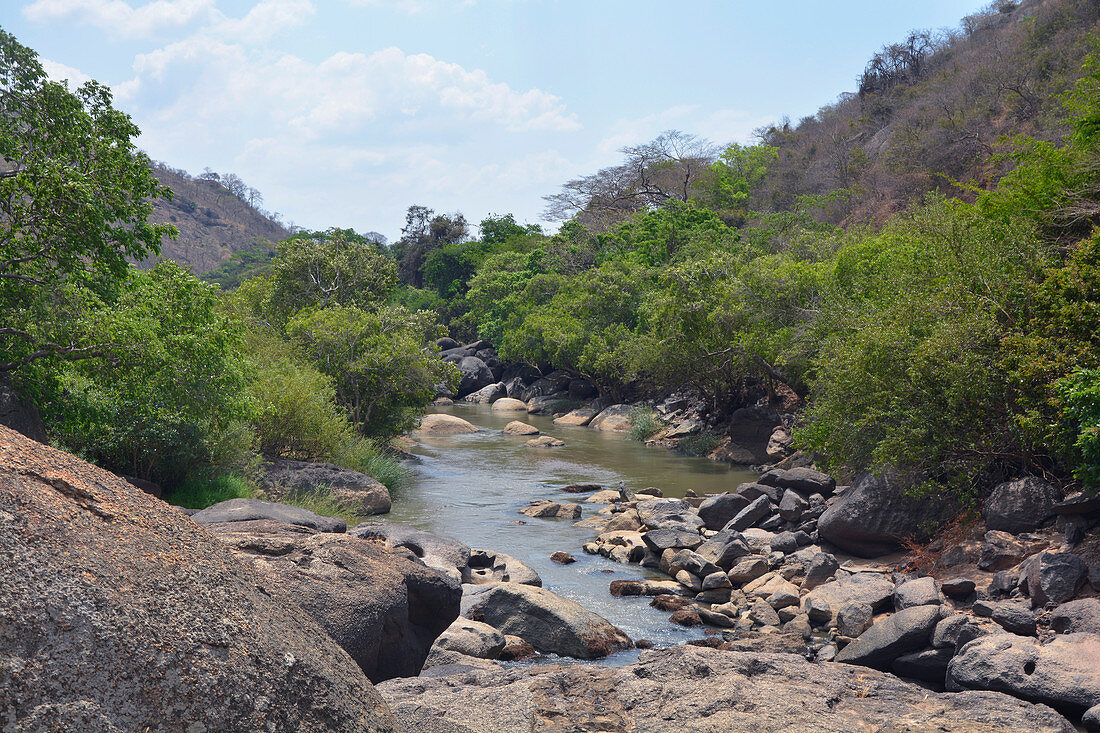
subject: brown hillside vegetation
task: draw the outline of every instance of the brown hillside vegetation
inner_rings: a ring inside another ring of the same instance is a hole
[[[785,122],[758,132],[762,140],[780,151],[754,201],[757,211],[790,210],[797,196],[849,189],[854,193],[848,205],[831,212],[835,221],[883,220],[929,190],[952,189],[954,180],[988,189],[1012,164],[996,157],[1007,149],[1004,138],[1022,134],[1057,142],[1065,135],[1060,97],[1079,75],[1084,56],[1094,47],[1100,16],[1100,4],[1094,0],[998,0],[981,12],[963,19],[957,30],[913,31],[906,39],[887,45],[867,63],[856,92],[842,94],[837,101],[793,125]]]
[[[177,240],[164,239],[160,258],[151,258],[139,264],[144,268],[152,267],[158,259],[170,259],[189,266],[198,274],[209,272],[238,251],[262,248],[290,236],[291,230],[229,190],[226,186],[216,180],[190,176],[187,172],[172,168],[162,163],[154,163],[151,169],[158,180],[173,191],[173,200],[157,199],[150,221],[171,224],[180,231]]]

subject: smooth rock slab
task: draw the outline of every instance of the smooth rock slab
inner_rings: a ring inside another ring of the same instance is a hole
[[[594,410],[586,408],[581,408],[572,411],[564,415],[554,418],[553,424],[566,427],[580,427],[588,425],[597,414]]]
[[[591,731],[653,733],[721,733],[797,731],[801,733],[835,733],[839,731],[953,731],[957,733],[1072,733],[1072,725],[1054,711],[995,693],[966,692],[958,694],[935,693],[878,671],[833,664],[813,664],[797,655],[725,651],[690,645],[642,652],[638,662],[621,668],[597,666],[553,666],[475,671],[453,675],[389,681],[378,687],[406,729],[434,733],[526,733],[533,731]]]
[[[903,654],[921,649],[929,644],[931,635],[941,617],[939,608],[934,606],[918,606],[904,610],[877,622],[837,654],[836,662],[855,664],[883,669],[887,669],[894,659]]]
[[[1068,602],[1060,605],[1050,615],[1050,628],[1057,633],[1071,633],[1082,632],[1100,634],[1100,600],[1093,598],[1088,598]]]
[[[589,422],[588,427],[596,430],[614,432],[622,432],[629,431],[632,425],[630,414],[633,409],[631,405],[617,404],[603,410]]]
[[[581,517],[582,510],[580,504],[568,502],[561,503],[552,501],[539,501],[522,509],[518,513],[534,518],[556,518],[577,519]]]
[[[458,618],[433,642],[433,648],[440,648],[483,659],[497,659],[506,644],[505,636],[489,625],[463,618]]]
[[[559,439],[546,435],[542,435],[527,441],[523,444],[527,447],[536,448],[548,448],[561,447],[565,445],[565,442]]]
[[[321,532],[341,533],[347,530],[346,523],[342,518],[324,517],[302,508],[254,499],[238,498],[217,503],[195,514],[190,518],[196,523],[202,525],[268,520],[306,527]]]
[[[512,583],[500,583],[487,589],[465,614],[467,618],[484,622],[504,633],[521,637],[541,652],[552,653],[584,659],[596,659],[633,646],[628,636],[601,616],[585,609],[575,602],[544,589]]]

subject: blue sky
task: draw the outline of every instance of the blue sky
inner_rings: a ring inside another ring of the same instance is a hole
[[[760,2],[703,0],[680,3],[634,0],[4,0],[0,25],[38,52],[52,75],[79,81],[91,77],[115,89],[116,105],[130,114],[144,132],[138,143],[154,158],[198,174],[204,167],[237,174],[264,194],[264,206],[307,228],[348,227],[398,237],[407,205],[416,203],[444,211],[462,211],[474,223],[489,213],[514,213],[520,221],[540,222],[544,197],[566,180],[618,162],[618,148],[650,140],[665,129],[680,129],[720,143],[751,141],[751,130],[788,114],[795,121],[851,90],[869,55],[913,29],[952,27],[985,2],[934,0],[906,3],[859,0]]]

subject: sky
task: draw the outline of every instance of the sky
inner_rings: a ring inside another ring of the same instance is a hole
[[[924,0],[904,3],[879,0],[756,0],[357,0],[0,0],[0,25],[38,53],[49,75],[78,84],[90,78],[112,87],[116,106],[129,114],[143,131],[137,142],[151,157],[196,174],[207,168],[236,174],[264,195],[263,207],[306,229],[348,227],[398,238],[407,207],[418,203],[442,212],[462,212],[474,224],[488,215],[514,214],[520,222],[542,223],[543,198],[566,181],[619,162],[621,147],[649,141],[665,130],[676,129],[722,144],[752,142],[752,131],[785,115],[795,122],[855,88],[855,80],[874,51],[914,29],[949,28],[987,3],[968,0]]]

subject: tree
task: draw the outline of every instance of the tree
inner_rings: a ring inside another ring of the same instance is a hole
[[[110,89],[91,81],[74,90],[48,79],[34,52],[0,30],[0,370],[16,370],[46,356],[73,360],[103,353],[103,345],[91,335],[64,328],[64,321],[49,314],[64,309],[63,296],[83,286],[103,295],[120,284],[127,270],[127,258],[141,259],[158,252],[162,236],[174,234],[174,227],[147,223],[153,198],[170,194],[152,175],[148,158],[133,145],[139,130],[127,116],[112,107]]]
[[[451,215],[435,213],[432,209],[414,204],[408,208],[406,215],[406,224],[402,231],[402,237],[392,246],[391,251],[398,263],[398,270],[401,281],[416,288],[422,288],[424,284],[424,265],[431,252],[449,244],[458,244],[468,237],[468,224],[461,212]]]

